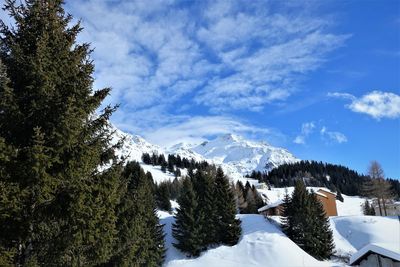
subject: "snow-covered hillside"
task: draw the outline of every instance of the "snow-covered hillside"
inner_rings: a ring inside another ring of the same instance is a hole
[[[123,147],[118,151],[118,155],[126,157],[131,160],[141,161],[142,153],[173,154],[197,161],[204,161],[221,166],[226,174],[235,181],[254,170],[264,171],[286,163],[292,163],[299,160],[285,149],[274,147],[264,142],[256,142],[247,140],[239,136],[230,134],[219,136],[213,140],[204,142],[201,144],[189,144],[180,142],[177,139],[177,144],[167,148],[163,148],[150,143],[140,136],[125,133],[113,126],[111,126],[115,132],[113,140],[114,143],[124,137]],[[153,176],[157,182],[171,178],[171,175],[165,175],[159,172],[157,168],[145,167],[146,170],[152,172]]]
[[[336,247],[336,255],[348,258],[357,251],[369,244],[373,244],[384,245],[391,248],[396,252],[400,254],[400,222],[398,217],[364,216],[339,216],[330,218],[331,228],[333,232],[334,240]]]
[[[167,235],[166,242],[168,250],[164,266],[173,267],[178,266],[201,267],[205,266],[214,267],[237,267],[260,266],[330,266],[330,263],[316,260],[301,249],[282,233],[280,229],[268,221],[261,215],[238,215],[242,222],[242,236],[238,244],[232,247],[222,246],[210,249],[203,253],[199,258],[193,259],[188,259],[172,245],[173,239],[171,232],[171,228],[174,218],[166,213],[161,214],[161,223],[165,224],[164,228]]]
[[[168,151],[179,154],[183,151],[188,151],[190,153],[194,153],[215,164],[224,166],[228,175],[230,174],[233,178],[243,176],[250,173],[254,170],[259,171],[269,170],[283,164],[296,162],[299,160],[285,149],[274,147],[264,142],[249,141],[239,136],[231,134],[227,134],[218,137],[213,140],[204,142],[198,145],[190,147],[175,146]]]
[[[204,251],[200,257],[193,259],[188,259],[172,245],[174,241],[171,230],[174,220],[173,215],[159,210],[160,222],[165,226],[167,253],[164,265],[168,267],[185,266],[203,266],[216,267],[225,266],[229,267],[266,266],[286,267],[293,266],[329,266],[336,267],[349,265],[338,260],[326,261],[318,261],[302,250],[288,238],[274,221],[269,221],[261,215],[238,215],[242,222],[242,236],[238,244],[232,247],[220,246]],[[392,248],[394,252],[400,253],[400,220],[396,217],[387,217],[354,215],[356,216],[339,216],[330,218],[330,222],[335,244],[335,255],[347,259],[357,251],[368,244],[379,244]],[[355,211],[359,214],[358,203],[350,201],[348,205],[353,207],[346,209]],[[176,209],[177,203],[172,201],[172,206]],[[348,197],[344,195],[345,203]],[[278,218],[273,218],[278,222]]]

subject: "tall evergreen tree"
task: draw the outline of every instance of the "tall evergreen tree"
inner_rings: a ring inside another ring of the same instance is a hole
[[[146,175],[143,170],[137,162],[129,162],[126,166],[122,175],[129,185],[121,192],[123,196],[117,210],[118,219],[117,223],[118,237],[115,243],[115,253],[107,266],[161,266],[163,261],[165,252],[164,237],[162,230],[162,225],[160,225],[155,210],[155,203],[152,190],[152,180],[151,176]]]
[[[316,258],[321,260],[329,258],[332,254],[334,249],[332,233],[329,227],[329,221],[321,204],[314,193],[309,193],[301,179],[296,182],[295,188],[290,199],[287,194],[285,195],[284,206],[284,217],[282,228],[288,237],[308,253]]]
[[[310,202],[310,212],[308,228],[307,242],[305,242],[305,251],[306,251],[317,259],[322,260],[328,259],[332,256],[334,248],[333,235],[330,226],[329,219],[326,214],[323,207],[321,202],[319,201],[314,193],[309,194]]]
[[[164,182],[163,182],[156,186],[156,199],[157,207],[161,210],[168,211],[166,212],[171,212],[172,210],[170,201],[171,195],[169,188],[168,189],[168,184]]]
[[[114,211],[119,199],[117,189],[120,185],[120,166],[113,152],[115,147],[110,145],[111,135],[107,122],[115,108],[107,107],[96,117],[92,115],[111,90],[107,88],[93,92],[92,88],[94,67],[89,57],[90,49],[88,44],[77,45],[75,41],[81,29],[79,24],[69,27],[72,17],[64,12],[61,0],[27,0],[24,5],[16,6],[16,1],[6,0],[5,8],[15,21],[15,28],[11,29],[1,22],[0,31],[2,35],[0,49],[0,59],[4,63],[9,80],[0,90],[1,99],[0,104],[0,138],[7,148],[7,163],[1,174],[0,181],[2,199],[5,193],[10,201],[2,200],[3,208],[10,216],[2,216],[0,220],[0,245],[6,246],[6,250],[16,252],[12,262],[18,265],[28,264],[54,266],[90,266],[106,262],[112,254],[113,243],[116,231],[115,226],[116,217]],[[2,229],[13,229],[6,232]]]
[[[244,190],[244,188],[243,184],[239,181],[237,181],[235,189],[236,197],[236,202],[237,208],[239,213],[243,214],[246,210],[248,205],[245,199],[243,194]]]
[[[221,168],[218,168],[217,170],[215,182],[215,204],[217,217],[217,221],[215,223],[217,226],[217,242],[227,245],[233,245],[237,244],[241,234],[240,220],[235,218],[236,212],[236,205],[234,195],[228,181]]]
[[[201,223],[206,234],[203,240],[203,249],[206,249],[209,245],[217,243],[217,228],[216,223],[217,219],[217,212],[215,206],[215,195],[214,191],[215,185],[215,180],[211,173],[205,171],[197,170],[193,180],[194,189],[197,195],[199,204],[197,208],[197,214],[204,214],[203,221],[199,222]]]
[[[177,248],[189,256],[199,256],[203,248],[204,235],[206,234],[202,228],[203,214],[197,212],[199,204],[190,178],[184,178],[182,191],[178,199],[179,207],[175,216],[175,223],[173,224],[172,233],[177,242],[177,243],[172,244]]]

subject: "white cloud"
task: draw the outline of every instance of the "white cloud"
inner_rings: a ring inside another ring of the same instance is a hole
[[[340,143],[338,144],[344,143],[348,141],[347,137],[342,133],[338,132],[330,131],[329,132],[325,126],[323,126],[320,131],[321,136],[324,138],[329,138],[327,139],[331,142]]]
[[[272,129],[260,128],[240,122],[233,118],[224,116],[197,116],[193,117],[176,117],[171,119],[161,127],[156,127],[152,130],[148,129],[140,133],[149,141],[162,146],[169,146],[175,144],[178,142],[198,143],[202,141],[207,137],[212,137],[223,134],[232,133],[247,136],[251,136],[255,135],[260,136],[265,136],[281,138],[280,133],[273,130]]]
[[[299,144],[306,144],[306,138],[314,131],[315,127],[315,123],[313,122],[307,122],[302,124],[301,133],[300,135],[296,136],[296,137],[293,141],[294,143]]]
[[[351,100],[350,104],[346,105],[347,108],[355,112],[362,113],[366,114],[378,120],[382,118],[396,118],[400,117],[400,96],[394,93],[388,92],[376,91],[372,91],[358,98],[350,94],[346,93],[329,93],[328,96],[334,97],[338,97]]]
[[[73,1],[67,3],[67,10],[81,19],[85,28],[80,40],[90,42],[95,48],[93,55],[96,65],[96,87],[112,86],[114,90],[108,101],[115,102],[128,102],[131,109],[142,109],[161,104],[173,105],[184,96],[195,92],[194,103],[206,106],[213,112],[227,111],[237,109],[261,110],[268,103],[285,99],[291,95],[298,80],[296,76],[305,74],[319,67],[325,60],[327,53],[341,46],[348,36],[329,33],[330,20],[317,17],[314,13],[294,11],[283,4],[279,11],[272,12],[270,6],[260,2],[251,3],[236,1],[213,1],[198,3],[201,11],[182,6],[174,1],[152,1],[146,4],[142,1],[117,2],[88,0],[82,3]]]
[[[299,82],[309,73],[319,68],[327,59],[328,53],[343,45],[348,35],[333,34],[330,28],[332,21],[318,14],[316,5],[309,3],[302,9],[283,3],[272,3],[261,1],[189,1],[184,3],[175,0],[129,1],[88,0],[86,1],[66,1],[66,11],[82,21],[83,31],[78,37],[80,42],[89,42],[94,49],[92,56],[96,67],[94,88],[110,87],[114,88],[104,104],[122,104],[111,120],[125,130],[137,133],[168,133],[178,136],[171,126],[190,133],[184,126],[196,124],[200,130],[200,121],[206,126],[206,120],[210,119],[209,130],[189,134],[197,137],[214,132],[222,132],[234,126],[251,132],[252,127],[231,119],[231,114],[240,109],[259,112],[268,104],[283,101],[292,95]],[[218,123],[217,117],[225,124],[217,127]]]

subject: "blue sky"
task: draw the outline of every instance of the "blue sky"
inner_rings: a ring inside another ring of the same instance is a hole
[[[318,160],[345,165],[360,172],[365,172],[371,159],[379,161],[388,177],[400,178],[400,2],[395,0],[335,1],[186,1],[171,0],[130,1],[73,0],[66,3],[66,10],[76,18],[81,18],[84,29],[78,41],[90,42],[95,49],[92,56],[96,64],[95,87],[113,87],[112,93],[105,103],[120,103],[120,108],[112,118],[112,122],[125,131],[140,135],[162,146],[181,141],[194,142],[225,133],[234,133],[256,140],[265,140],[274,145],[285,147],[299,158]]]

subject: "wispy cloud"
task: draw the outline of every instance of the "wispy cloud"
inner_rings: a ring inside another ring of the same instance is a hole
[[[346,143],[348,140],[346,136],[343,133],[335,131],[328,131],[326,127],[324,126],[323,126],[320,131],[321,137],[328,140],[328,142],[332,142],[341,144],[342,143]]]
[[[305,122],[307,123],[303,123],[301,128],[301,132],[298,136],[297,135],[293,141],[294,143],[299,144],[306,144],[306,138],[314,131],[315,127],[315,123],[313,122]]]
[[[177,143],[177,139],[181,142],[198,143],[205,140],[205,138],[228,133],[234,133],[239,135],[250,136],[255,135],[260,136],[269,136],[269,138],[280,137],[280,133],[272,129],[260,128],[240,122],[236,119],[223,116],[196,116],[194,117],[182,118],[158,128],[153,131],[143,132],[144,136],[150,141],[163,146],[169,146]]]
[[[85,29],[79,37],[79,42],[89,42],[95,50],[92,55],[96,66],[94,86],[98,88],[111,86],[113,90],[105,103],[121,104],[119,110],[111,119],[124,130],[133,131],[140,134],[161,131],[168,132],[168,127],[174,127],[191,133],[188,122],[200,121],[200,118],[209,118],[209,129],[215,129],[211,122],[219,125],[219,120],[210,118],[224,118],[225,125],[242,125],[242,120],[234,116],[237,110],[252,111],[259,111],[269,104],[283,101],[292,95],[298,84],[309,73],[319,68],[327,60],[330,52],[342,46],[349,35],[332,33],[332,19],[318,14],[317,7],[310,2],[306,8],[278,2],[214,0],[206,1],[179,1],[175,0],[129,1],[88,0],[84,1],[66,1],[66,10],[78,19],[82,19],[82,25]]]
[[[379,120],[383,118],[392,118],[392,119],[400,117],[400,96],[394,93],[388,92],[376,91],[372,91],[358,98],[350,94],[346,93],[329,93],[328,96],[333,97],[337,97],[347,99],[351,101],[351,103],[345,106],[349,109],[355,112],[367,114],[375,119]]]

